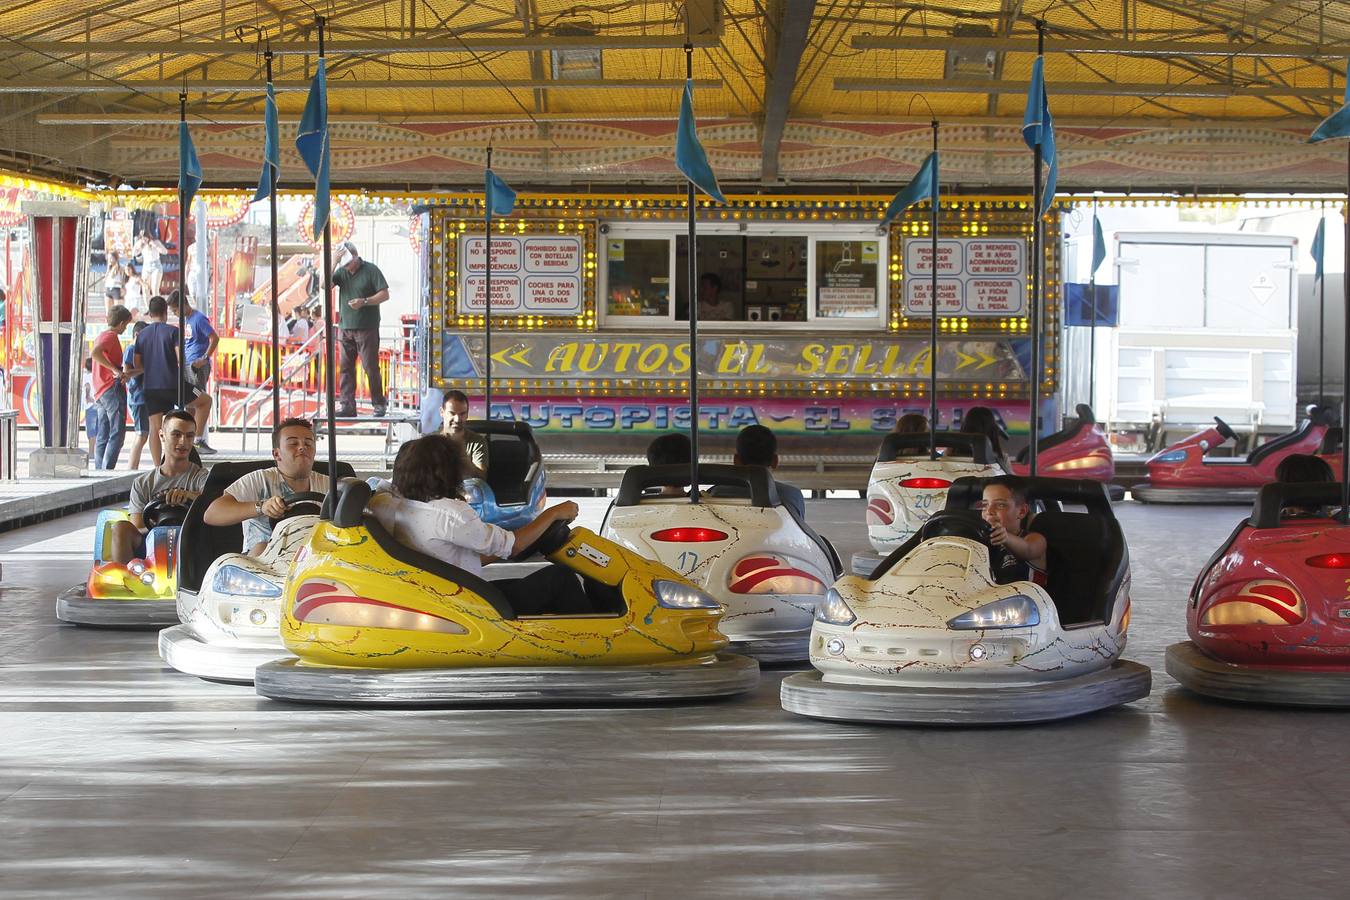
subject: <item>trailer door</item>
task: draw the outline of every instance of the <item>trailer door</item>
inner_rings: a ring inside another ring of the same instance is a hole
[[[1288,246],[1212,245],[1206,247],[1205,327],[1237,331],[1287,331],[1290,327],[1292,268],[1292,248]]]
[[[1204,246],[1199,244],[1123,242],[1118,245],[1119,322],[1122,327],[1153,330],[1168,328],[1203,328]]]

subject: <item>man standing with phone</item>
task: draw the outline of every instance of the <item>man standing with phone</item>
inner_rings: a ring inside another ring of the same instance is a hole
[[[386,414],[387,404],[379,366],[380,322],[379,305],[389,299],[388,285],[380,269],[373,264],[362,260],[353,242],[343,242],[333,280],[339,289],[340,365],[338,416],[355,416],[356,360],[358,354],[368,381],[374,415],[379,418]]]

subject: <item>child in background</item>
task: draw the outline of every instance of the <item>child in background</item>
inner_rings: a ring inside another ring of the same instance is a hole
[[[136,434],[130,450],[129,469],[138,470],[141,456],[149,435],[149,420],[144,403],[143,370],[135,367],[135,338],[149,324],[145,321],[137,321],[132,328],[132,342],[125,349],[123,362],[124,368],[129,379],[126,383],[129,412]]]
[[[92,359],[87,356],[84,360],[82,379],[82,395],[84,407],[84,425],[88,446],[88,456],[91,466],[94,465],[95,457],[94,453],[97,436],[97,418],[93,393],[92,372]]]

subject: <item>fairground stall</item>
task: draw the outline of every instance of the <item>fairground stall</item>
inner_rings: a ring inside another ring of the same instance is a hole
[[[828,455],[871,453],[901,414],[928,411],[931,244],[927,212],[918,207],[887,230],[877,228],[886,198],[826,196],[736,197],[724,206],[699,201],[698,272],[714,274],[715,299],[696,291],[699,301],[700,426],[724,452],[737,429],[757,422],[775,429],[788,452]],[[639,454],[654,434],[688,426],[688,249],[685,200],[671,195],[521,196],[512,216],[492,223],[492,417],[522,420],[546,436],[553,452]],[[1029,409],[1028,240],[1031,224],[1027,203],[1015,197],[967,197],[941,202],[938,251],[939,335],[937,354],[941,427],[959,427],[964,411],[977,404],[993,407],[1012,435],[1025,436]],[[427,206],[430,336],[429,383],[481,398],[484,384],[485,246],[481,195],[464,195]],[[1058,216],[1050,216],[1047,230],[1045,397],[1056,390],[1058,317]]]

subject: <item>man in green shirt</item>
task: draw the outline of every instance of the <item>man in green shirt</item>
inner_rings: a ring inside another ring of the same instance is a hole
[[[388,285],[381,271],[373,264],[362,260],[354,244],[346,241],[341,247],[338,266],[333,276],[333,282],[339,287],[340,365],[338,416],[355,416],[356,358],[358,354],[367,377],[375,417],[385,416],[387,406],[379,365],[380,304],[389,298]]]

